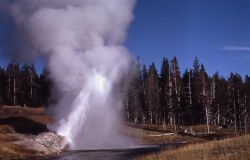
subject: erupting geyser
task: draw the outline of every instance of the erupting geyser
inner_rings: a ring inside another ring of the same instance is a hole
[[[135,4],[135,0],[1,0],[0,5],[0,11],[4,17],[8,19],[6,25],[10,27],[11,35],[3,45],[5,53],[11,53],[20,58],[25,57],[33,58],[38,55],[42,57],[46,60],[50,73],[51,78],[54,82],[55,92],[58,96],[58,103],[51,107],[53,115],[54,121],[50,128],[58,133],[67,137],[73,149],[113,147],[120,147],[128,145],[128,140],[119,134],[120,118],[119,112],[121,108],[121,100],[116,87],[121,77],[127,70],[130,58],[128,51],[122,45],[126,35],[126,31],[133,17],[132,12]]]
[[[57,130],[59,134],[67,137],[70,143],[72,143],[73,147],[83,140],[80,144],[86,144],[82,146],[88,146],[90,135],[99,136],[97,137],[92,137],[95,139],[102,135],[100,133],[113,122],[108,122],[110,124],[106,124],[107,122],[103,122],[106,115],[103,115],[106,109],[105,105],[112,105],[105,101],[107,101],[110,95],[110,91],[111,87],[109,81],[107,81],[105,77],[100,74],[96,73],[91,73],[94,74],[88,78],[90,78],[87,83],[74,100],[72,104],[72,110],[68,117],[68,118],[65,122],[64,118],[60,123],[58,130]],[[92,126],[86,125],[87,118],[93,120]],[[94,113],[98,113],[97,115],[91,115],[90,111],[92,109],[87,107],[92,107]],[[92,129],[97,126],[96,130],[98,134],[92,132],[96,131]],[[113,132],[115,128],[110,128],[113,130],[108,131],[108,133]],[[85,133],[81,133],[84,128],[86,128]],[[97,142],[94,142],[94,146],[101,141]],[[77,138],[79,142],[74,142]],[[105,146],[98,146],[103,148]],[[108,114],[108,116],[114,116]],[[94,116],[90,118],[89,116]]]

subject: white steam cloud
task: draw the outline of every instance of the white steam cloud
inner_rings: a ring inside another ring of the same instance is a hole
[[[54,119],[54,123],[50,127],[58,133],[67,137],[73,149],[112,147],[120,147],[128,142],[127,140],[122,137],[117,128],[120,124],[119,112],[121,108],[121,99],[115,88],[121,77],[126,72],[130,60],[130,56],[127,50],[122,44],[126,37],[126,32],[129,25],[133,18],[132,12],[135,4],[135,0],[8,0],[3,0],[0,3],[1,12],[11,19],[10,23],[14,29],[12,42],[15,41],[11,47],[6,47],[6,51],[10,53],[25,53],[21,55],[32,57],[38,55],[44,57],[46,60],[59,98],[59,102],[53,107]]]

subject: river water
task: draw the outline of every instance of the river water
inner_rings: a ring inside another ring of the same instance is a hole
[[[47,158],[44,160],[130,160],[139,156],[150,153],[155,152],[157,155],[157,152],[163,149],[172,149],[183,145],[186,143],[167,143],[169,144],[151,145],[144,145],[121,149],[115,149],[95,150],[91,150],[71,151],[67,151],[59,155],[59,156]]]

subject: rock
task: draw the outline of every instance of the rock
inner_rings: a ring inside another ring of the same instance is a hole
[[[12,143],[21,147],[24,147],[25,150],[29,150],[37,154],[35,155],[38,156],[45,156],[58,154],[64,150],[68,148],[68,142],[66,138],[66,137],[61,136],[51,132],[45,132],[40,134],[36,136],[35,135],[31,135],[27,136],[21,140],[20,140],[13,142]]]

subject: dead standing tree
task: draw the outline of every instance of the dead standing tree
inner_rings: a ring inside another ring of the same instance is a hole
[[[17,79],[19,72],[19,64],[15,62],[13,62],[9,64],[7,68],[8,80],[8,86],[7,97],[8,97],[11,104],[15,106],[16,106],[17,102],[17,96],[16,98],[17,92]]]

